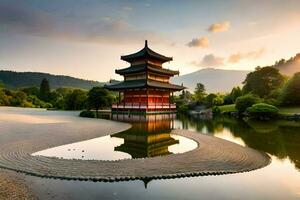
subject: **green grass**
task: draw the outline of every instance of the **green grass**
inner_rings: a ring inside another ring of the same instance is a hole
[[[228,105],[218,106],[221,112],[221,113],[226,112],[235,112],[236,111],[235,104],[230,104]]]
[[[290,115],[295,114],[300,114],[300,107],[280,107],[279,109],[279,113],[282,114],[287,115],[292,114]]]

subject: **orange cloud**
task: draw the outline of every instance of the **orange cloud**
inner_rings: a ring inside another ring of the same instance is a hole
[[[230,26],[231,25],[229,21],[225,21],[223,22],[215,23],[210,25],[208,29],[209,32],[224,32],[229,30]]]
[[[194,61],[190,63],[194,65],[196,66],[203,67],[218,67],[224,65],[224,60],[226,60],[222,57],[215,56],[214,54],[208,54],[204,56],[200,62]]]
[[[228,61],[230,63],[236,63],[240,61],[240,60],[247,59],[257,59],[261,57],[265,52],[265,49],[263,48],[257,51],[252,51],[244,53],[239,52],[231,55],[229,56]]]
[[[197,38],[191,39],[193,40],[188,43],[187,42],[187,46],[192,47],[199,47],[204,48],[208,47],[209,43],[209,39],[207,37],[203,37],[201,38]]]

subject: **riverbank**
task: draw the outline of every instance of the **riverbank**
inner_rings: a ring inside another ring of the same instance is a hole
[[[279,107],[278,119],[286,120],[291,121],[300,121],[300,107]],[[242,114],[242,116],[238,114],[234,104],[232,104],[228,105],[218,106],[221,115],[229,116],[239,118],[244,116]]]

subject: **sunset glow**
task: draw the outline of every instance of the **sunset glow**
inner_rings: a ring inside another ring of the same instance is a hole
[[[142,47],[145,39],[149,40],[149,46],[165,55],[171,55],[176,59],[166,66],[172,69],[180,70],[182,75],[205,67],[246,70],[253,69],[257,66],[269,65],[282,58],[289,58],[299,52],[300,15],[299,13],[300,1],[292,0],[284,3],[278,0],[266,1],[209,1],[190,2],[176,1],[171,2],[163,1],[91,1],[87,2],[59,1],[40,1],[0,0],[0,57],[2,69],[21,71],[38,71],[70,75],[77,77],[102,81],[106,81],[110,78],[121,78],[114,74],[114,69],[128,66],[119,59],[120,55],[130,53]]]

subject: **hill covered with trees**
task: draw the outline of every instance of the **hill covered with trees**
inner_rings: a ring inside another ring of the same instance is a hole
[[[285,75],[291,76],[296,73],[299,72],[300,72],[300,53],[299,53],[289,59],[288,60],[282,59],[276,62],[274,65],[273,65],[269,67],[274,67],[280,70],[281,73]]]
[[[66,87],[75,88],[87,89],[88,90],[96,86],[103,86],[104,84],[103,82],[99,82],[95,81],[81,79],[68,76],[60,75],[55,75],[47,73],[33,72],[21,72],[7,71],[1,70],[0,73],[0,81],[4,84],[6,88],[12,89],[28,87],[39,87],[41,83],[44,78],[48,80],[50,84],[53,89]]]

